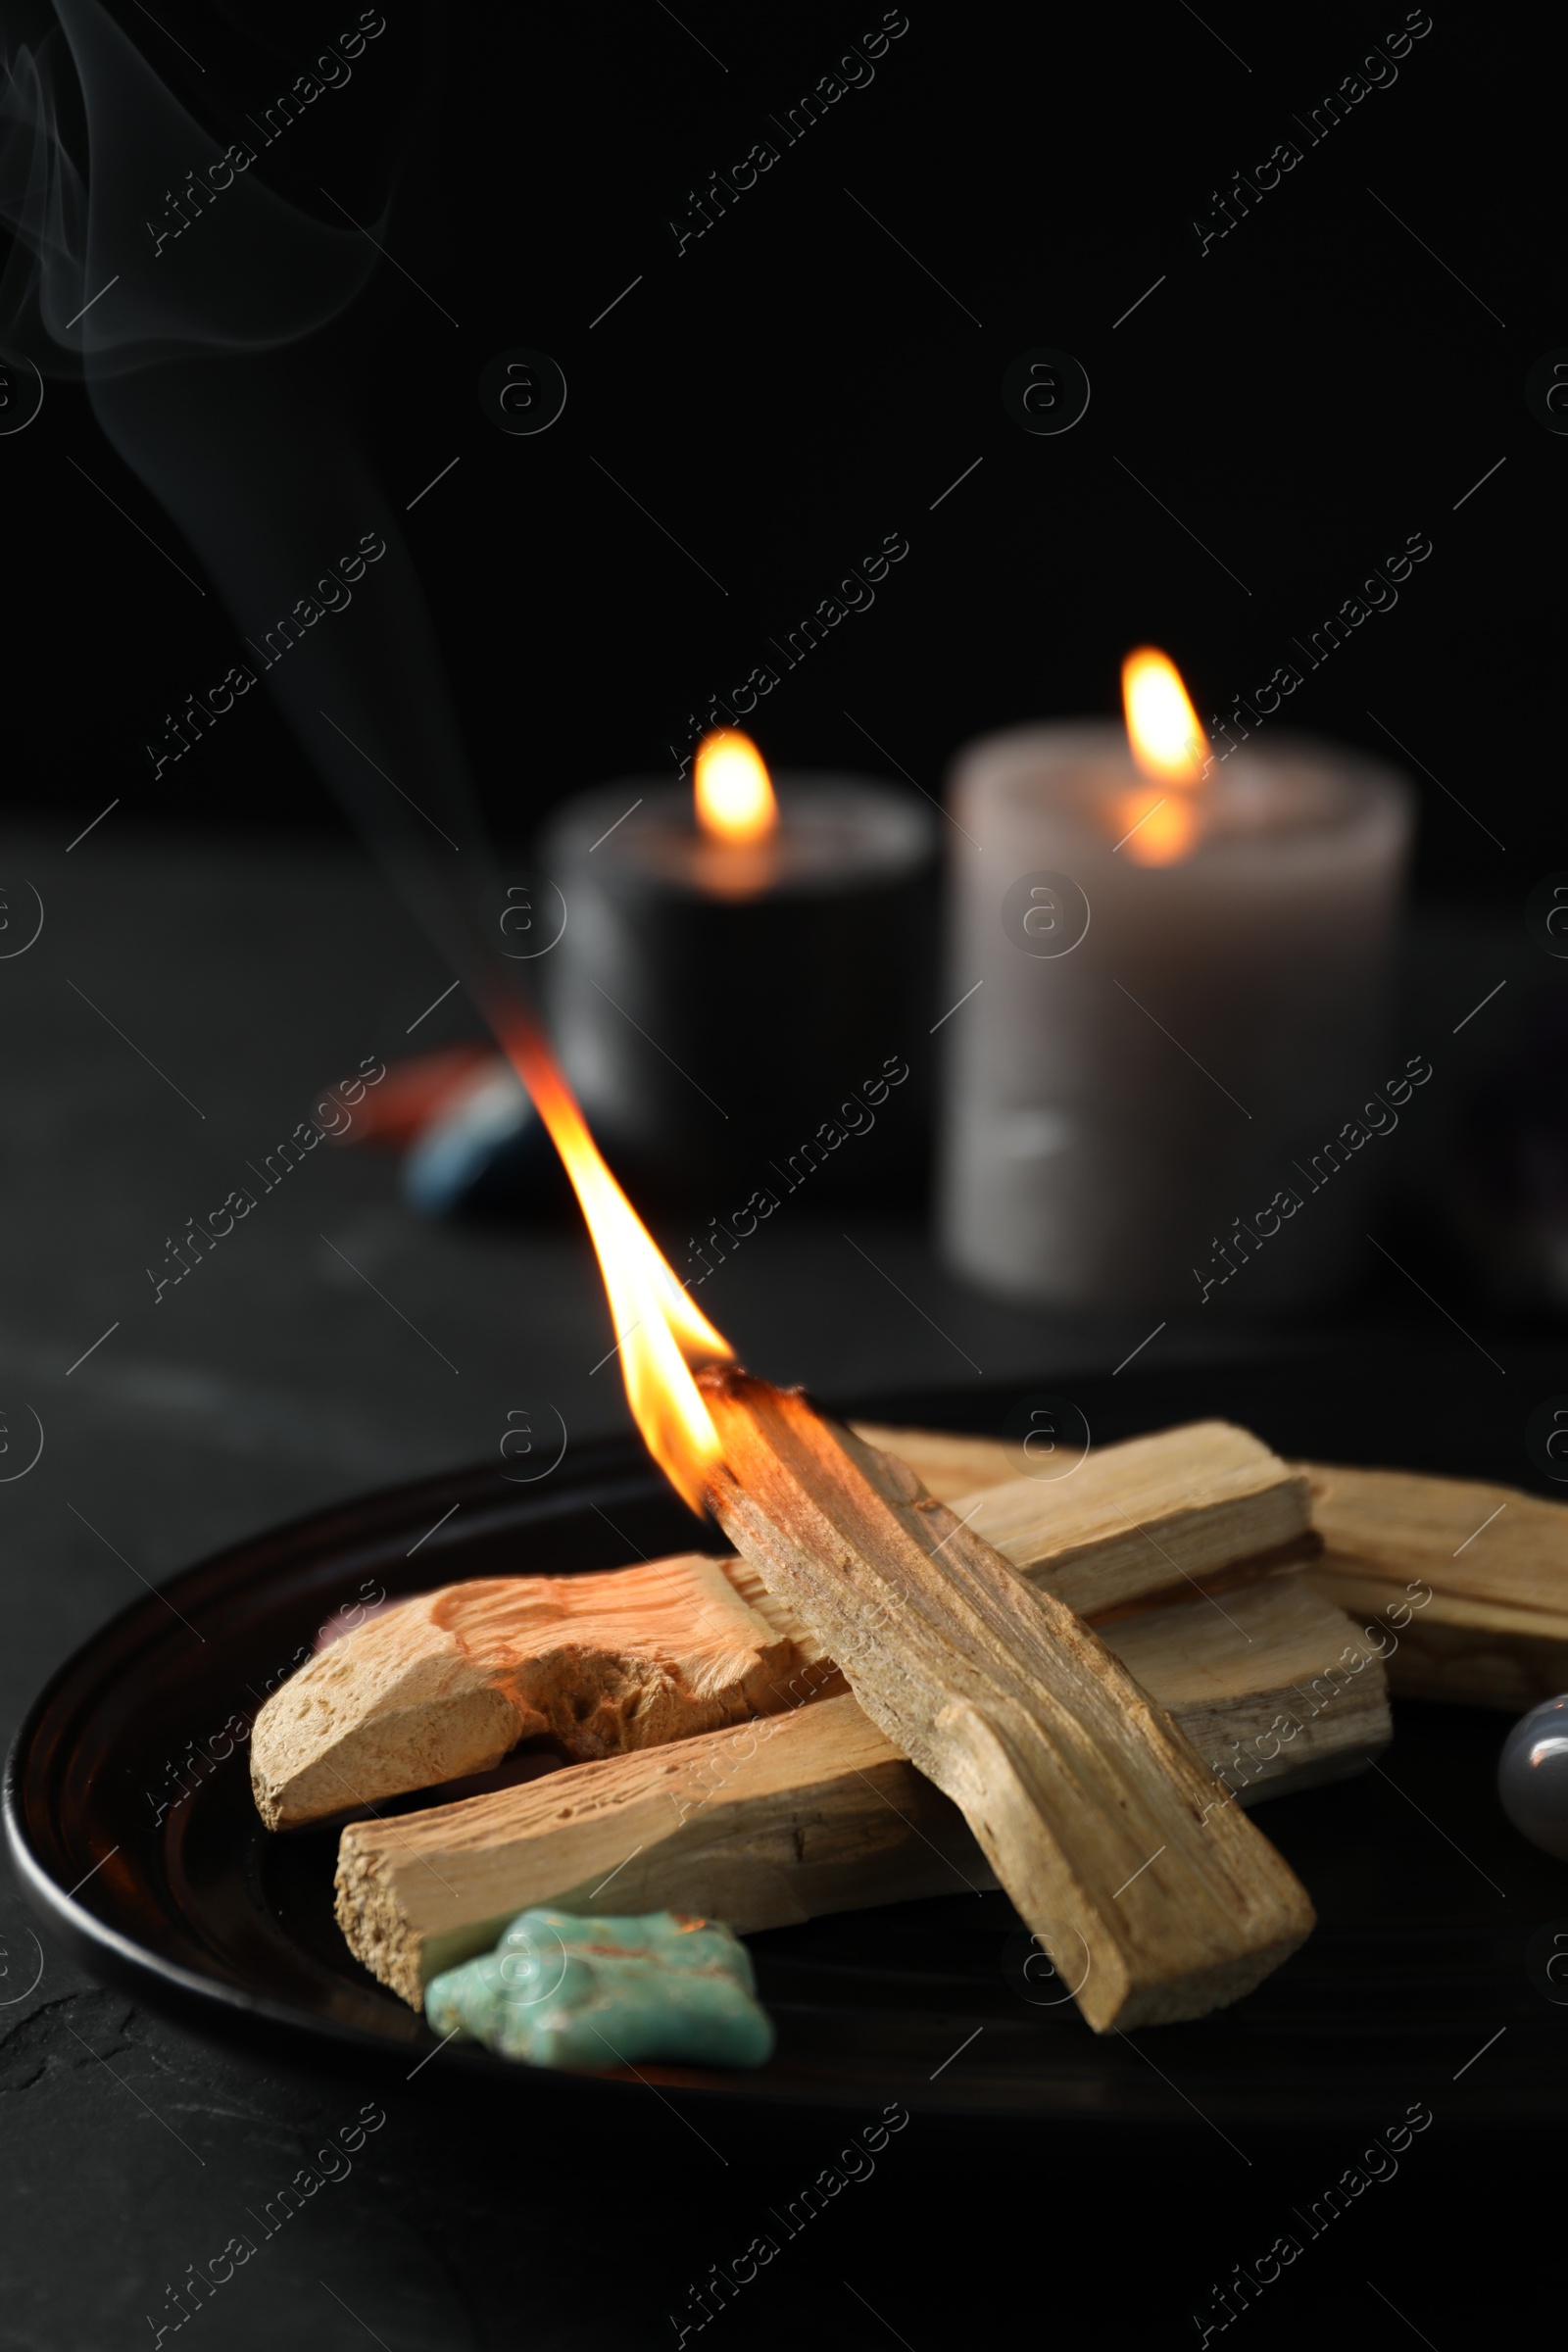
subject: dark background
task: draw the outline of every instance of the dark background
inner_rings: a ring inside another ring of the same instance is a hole
[[[1198,19],[1189,9],[916,12],[860,87],[789,148],[769,125],[882,16],[876,7],[673,17],[647,0],[586,11],[394,13],[346,88],[322,98],[255,168],[318,219],[340,224],[323,183],[393,258],[317,348],[347,385],[394,517],[456,457],[462,464],[406,517],[477,774],[499,828],[523,834],[560,795],[610,776],[671,766],[668,744],[890,530],[911,542],[869,612],[852,617],[762,704],[755,729],[779,764],[906,769],[929,790],[972,733],[1031,716],[1115,710],[1121,653],[1147,637],[1173,653],[1205,718],[1262,680],[1413,531],[1431,535],[1435,554],[1285,707],[1291,722],[1399,757],[1368,710],[1473,815],[1420,773],[1422,884],[1516,904],[1554,852],[1551,524],[1567,452],[1526,413],[1525,372],[1563,333],[1550,241],[1559,216],[1550,102],[1562,37],[1550,26],[1443,11],[1397,68],[1315,147],[1294,125],[1405,17],[1398,7]],[[11,540],[11,791],[74,829],[120,793],[115,822],[327,823],[322,797],[261,696],[157,786],[145,749],[162,718],[243,652],[217,599],[202,602],[65,464],[74,456],[164,548],[172,526],[98,436],[80,391],[56,385],[26,439],[3,448]],[[187,24],[122,11],[143,52],[221,145],[308,56],[330,21],[294,5],[242,32],[231,11]],[[1004,414],[999,384],[1009,360],[1039,344],[1076,354],[1094,387],[1084,420],[1062,438],[1028,437]],[[569,384],[562,419],[540,438],[507,437],[479,410],[485,362],[518,344],[553,354]],[[764,135],[781,160],[678,259],[667,221]],[[1304,158],[1232,233],[1199,252],[1213,194],[1290,136]]]
[[[1262,680],[1412,532],[1435,552],[1287,706],[1291,723],[1417,762],[1419,920],[1401,976],[1401,1026],[1455,1081],[1406,1131],[1385,1239],[1445,1305],[1373,1257],[1353,1309],[1309,1331],[1169,1330],[1045,1316],[973,1296],[942,1273],[913,1215],[795,1220],[737,1254],[704,1298],[758,1369],[844,1397],[983,1377],[1001,1396],[1114,1367],[1293,1361],[1329,1403],[1353,1363],[1361,1394],[1425,1353],[1423,1457],[1534,1484],[1523,1425],[1557,1380],[1547,1340],[1495,1317],[1433,1196],[1531,998],[1561,994],[1521,920],[1527,893],[1563,856],[1555,672],[1561,442],[1527,412],[1525,373],[1564,333],[1557,156],[1563,36],[1544,20],[1440,8],[1397,71],[1202,259],[1192,226],[1405,12],[909,10],[909,29],[737,207],[678,259],[667,228],[882,13],[642,5],[565,12],[387,9],[387,31],[259,167],[322,221],[345,204],[391,256],[308,357],[349,398],[385,497],[363,526],[407,532],[481,791],[500,834],[519,839],[569,790],[671,767],[670,743],[891,530],[910,555],[761,707],[755,733],[777,764],[905,771],[930,791],[972,733],[1035,716],[1114,711],[1121,654],[1149,637],[1181,662],[1203,717]],[[341,1071],[474,1029],[461,998],[413,1026],[451,979],[259,692],[155,785],[145,743],[241,654],[198,555],[99,430],[80,385],[52,379],[37,422],[0,445],[6,519],[7,858],[47,908],[37,947],[0,969],[0,1354],[10,1445],[40,1414],[45,1453],[0,1494],[7,1732],[54,1666],[131,1597],[212,1548],[357,1491],[493,1454],[520,1396],[553,1402],[576,1438],[623,1424],[600,1282],[574,1224],[425,1227],[407,1214],[386,1160],[318,1152],[226,1250],[155,1309],[146,1272]],[[675,2341],[665,2313],[840,2145],[837,2129],[724,2139],[724,2174],[671,2118],[618,2139],[533,2132],[446,2090],[434,2066],[400,2100],[376,2153],[198,2326],[232,2346],[380,2341],[391,2351]],[[1391,2119],[1368,2097],[1348,2133],[1254,2147],[1245,2175],[1173,2092],[1168,2138],[919,2130],[760,2303],[716,2324],[760,2339],[930,2347],[1022,2314],[1072,2340],[1198,2341],[1187,2315]],[[0,2106],[10,2272],[0,2343],[35,2352],[147,2342],[145,2315],[370,2093],[312,2060],[222,2048],[92,1981],[31,1923],[15,1893],[0,1896]],[[1405,2176],[1244,2323],[1276,2344],[1428,2342],[1444,2352],[1527,2317],[1540,2268],[1527,2242],[1549,2150],[1467,2128],[1423,2051],[1408,2093],[1450,2102]],[[358,11],[136,8],[118,21],[211,135],[213,154]],[[1001,406],[1004,368],[1042,344],[1077,355],[1094,396],[1066,437],[1026,437]],[[554,354],[570,394],[545,436],[504,436],[479,409],[481,369],[516,345]],[[1493,2027],[1464,1989],[1448,2080]],[[1482,1768],[1470,1791],[1478,1824],[1505,1839]],[[1505,974],[1495,1017],[1453,1026]],[[369,594],[326,632],[375,627]],[[1539,1918],[1497,1917],[1522,1957]]]

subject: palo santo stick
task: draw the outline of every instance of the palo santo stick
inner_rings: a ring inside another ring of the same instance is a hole
[[[417,2008],[428,1977],[493,1945],[507,1920],[534,1903],[592,1910],[612,1876],[617,1910],[668,1908],[720,1917],[744,1934],[828,1913],[994,1886],[993,1875],[956,1807],[904,1760],[847,1695],[623,1758],[579,1766],[522,1786],[391,1820],[351,1825],[340,1838],[337,1916],[356,1956]],[[1267,1580],[1227,1597],[1225,1615],[1199,1599],[1115,1624],[1104,1637],[1153,1699],[1165,1705],[1212,1774],[1227,1774],[1243,1805],[1356,1770],[1389,1740],[1388,1707],[1375,1662],[1320,1709],[1305,1693],[1339,1660],[1350,1629],[1340,1611],[1288,1578]]]
[[[1129,1606],[1150,1606],[1195,1592],[1225,1592],[1226,1587],[1316,1558],[1322,1544],[1309,1526],[1308,1479],[1231,1421],[1199,1421],[1091,1452],[1069,1477],[1017,1477],[1004,1447],[978,1437],[933,1437],[924,1430],[885,1430],[949,1472],[982,1467],[994,1447],[1009,1475],[954,1500],[956,1514],[1040,1589],[1095,1624]],[[723,1562],[730,1583],[779,1634],[791,1636],[803,1664],[824,1655],[819,1642],[746,1558]]]
[[[520,1740],[548,1734],[574,1759],[661,1744],[789,1701],[774,1695],[794,1650],[732,1588],[719,1561],[690,1553],[612,1574],[476,1580],[416,1597],[371,1622],[314,1657],[268,1701],[255,1720],[251,1750],[252,1785],[261,1816],[269,1828],[289,1828],[387,1795],[492,1769]]]
[[[1195,1752],[1098,1639],[1059,1601],[1035,1590],[900,1463],[824,1421],[799,1392],[780,1392],[731,1366],[709,1366],[698,1377],[723,1454],[708,1483],[709,1505],[732,1541],[836,1659],[865,1711],[885,1736],[958,1805],[1015,1907],[1072,1984],[1082,2012],[1097,2031],[1198,2017],[1249,1991],[1306,1937],[1314,1918],[1295,1874],[1236,1806],[1217,1802]]]
[[[257,1717],[252,1745],[252,1786],[268,1827],[287,1828],[492,1767],[515,1740],[548,1730],[573,1757],[587,1758],[688,1735],[801,1696],[791,1680],[821,1657],[819,1645],[746,1561],[686,1556],[621,1571],[558,1579],[484,1580],[412,1601],[351,1634],[286,1683]],[[1044,1588],[1088,1616],[1169,1592],[1218,1589],[1312,1550],[1305,1481],[1243,1430],[1213,1422],[1105,1447],[1066,1480],[1014,1479],[974,1499],[976,1529]]]
[[[1568,1505],[1490,1484],[1391,1471],[1308,1464],[1313,1515],[1327,1548],[1312,1576],[1318,1590],[1371,1626],[1373,1616],[1384,1621],[1389,1684],[1396,1694],[1505,1708],[1516,1713],[1568,1688]]]
[[[1204,1586],[1209,1575],[1246,1559],[1253,1567],[1313,1557],[1308,1494],[1302,1479],[1250,1433],[1223,1420],[1183,1425],[1089,1451],[1077,1468],[1051,1478],[1047,1460],[1029,1475],[1019,1475],[1016,1446],[937,1433],[853,1424],[861,1440],[906,1463],[929,1493],[948,1502],[997,1549],[1040,1583],[1084,1615],[1086,1596],[1101,1613],[1124,1598],[1146,1599],[1154,1590],[1155,1551],[1164,1557],[1164,1577],[1174,1598],[1189,1579]],[[1074,1545],[1081,1545],[1092,1571],[1092,1587],[1073,1581]]]
[[[960,1814],[892,1749],[848,1694],[690,1740],[574,1768],[518,1787],[393,1820],[351,1824],[341,1837],[336,1916],[356,1956],[417,2008],[429,1976],[492,1945],[515,1912],[543,1900],[589,1912],[612,1896],[617,1914],[666,1908],[719,1917],[740,1932],[788,1923],[872,1899],[892,1901],[993,1884]]]
[[[1348,1669],[1345,1652],[1355,1649],[1354,1630],[1343,1611],[1312,1591],[1303,1576],[1275,1578],[1226,1593],[1223,1610],[1197,1598],[1101,1627],[1101,1638],[1158,1706],[1168,1712],[1210,1773],[1245,1806],[1356,1773],[1391,1741],[1393,1731],[1385,1679],[1374,1654]]]
[[[1010,1448],[1000,1440],[952,1433],[855,1421],[848,1425],[863,1442],[907,1463],[935,1498],[951,1503],[977,1495],[984,1489],[1010,1482],[1020,1476],[1016,1447]]]
[[[1215,1591],[1317,1556],[1321,1544],[1310,1528],[1308,1482],[1244,1429],[1219,1421],[1170,1429],[1091,1451],[1076,1471],[1060,1479],[1017,1475],[1006,1450],[995,1442],[888,1430],[897,1456],[926,1485],[918,1463],[933,1459],[948,1472],[981,1469],[994,1451],[1008,1474],[954,1500],[955,1513],[1033,1583],[1094,1623],[1123,1608]],[[815,1640],[745,1558],[724,1563],[732,1585],[779,1631],[792,1635],[806,1661],[822,1654]]]
[[[1313,1526],[1327,1548],[1312,1580],[1322,1593],[1364,1621],[1383,1619],[1389,1688],[1397,1695],[1497,1707],[1516,1713],[1568,1689],[1568,1505],[1498,1486],[1393,1470],[1307,1464]],[[858,1434],[907,1462],[943,1500],[1002,1488],[1016,1472],[1012,1452],[999,1441],[856,1424]],[[1125,1449],[1112,1446],[1088,1458],[1086,1473]],[[983,1518],[973,1522],[1012,1557]]]
[[[1225,1581],[1315,1557],[1306,1485],[1250,1433],[1220,1421],[1177,1427],[1091,1452],[1069,1477],[1050,1482],[1027,1476],[996,1484],[954,1506],[972,1532],[1030,1577],[1032,1583],[1082,1615],[1102,1616],[1123,1604],[1224,1588]],[[1043,1506],[1042,1488],[1055,1499]]]

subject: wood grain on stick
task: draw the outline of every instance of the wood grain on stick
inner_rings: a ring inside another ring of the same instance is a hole
[[[546,1900],[566,1910],[637,1913],[665,1908],[721,1918],[741,1934],[860,1904],[994,1886],[960,1813],[904,1761],[847,1694],[753,1724],[563,1772],[510,1789],[388,1821],[353,1824],[342,1833],[337,1880],[337,1918],[356,1956],[416,2007],[429,1976],[494,1943],[518,1910]]]
[[[1500,1707],[1516,1713],[1568,1688],[1568,1504],[1485,1483],[1388,1470],[1306,1464],[1314,1519],[1326,1547],[1311,1576],[1316,1587],[1388,1643],[1387,1670],[1392,1690],[1400,1695]]]
[[[1326,1549],[1312,1579],[1319,1590],[1388,1642],[1387,1682],[1396,1695],[1491,1706],[1516,1713],[1568,1688],[1568,1503],[1487,1483],[1401,1470],[1298,1463],[1310,1482],[1312,1524]],[[1016,1475],[1016,1451],[998,1440],[856,1424],[860,1435],[909,1463],[932,1493],[947,1500],[1004,1485]],[[1090,1457],[1089,1471],[1120,1448],[1106,1448]]]
[[[822,1913],[991,1887],[996,1881],[959,1810],[902,1757],[848,1694],[639,1753],[576,1766],[523,1786],[345,1830],[340,1842],[337,1915],[356,1956],[417,2008],[428,1977],[493,1944],[504,1924],[528,1905],[685,1910],[722,1918],[742,1933],[798,1923]],[[1357,1676],[1331,1682],[1350,1630],[1342,1612],[1286,1576],[1227,1595],[1223,1611],[1198,1597],[1109,1626],[1103,1638],[1155,1702],[1165,1707],[1213,1776],[1212,1794],[1232,1789],[1243,1806],[1360,1769],[1390,1737],[1387,1703],[1375,1659]]]
[[[549,1734],[575,1759],[627,1751],[822,1693],[823,1680],[798,1681],[822,1655],[816,1640],[747,1561],[690,1554],[622,1570],[559,1578],[483,1579],[414,1599],[356,1631],[302,1668],[260,1711],[252,1739],[252,1776],[258,1806],[269,1827],[285,1829],[492,1768],[516,1740]],[[1016,1477],[957,1506],[1017,1566],[1083,1614],[1101,1614],[1175,1592],[1221,1589],[1309,1549],[1306,1482],[1243,1430],[1213,1422],[1103,1448],[1067,1479]]]
[[[583,1759],[658,1744],[790,1702],[778,1690],[793,1657],[793,1646],[736,1592],[717,1560],[690,1553],[610,1574],[474,1580],[411,1599],[311,1658],[263,1707],[253,1729],[250,1771],[258,1808],[269,1828],[290,1828],[397,1793],[490,1770],[521,1740],[549,1736],[569,1756]]]
[[[1099,2031],[1200,2016],[1246,1992],[1302,1942],[1314,1921],[1306,1890],[1238,1806],[1220,1801],[1192,1747],[1093,1633],[1057,1598],[1036,1590],[902,1464],[822,1419],[806,1399],[724,1365],[699,1375],[724,1456],[709,1485],[710,1506],[731,1540],[836,1661],[871,1721],[963,1812],[1000,1882],[1071,1984],[1084,2016]]]
[[[996,1439],[858,1421],[848,1424],[854,1433],[878,1449],[892,1453],[912,1467],[929,1493],[944,1502],[973,1496],[986,1488],[1009,1482],[1023,1474],[1017,1456],[1018,1448]]]
[[[1224,1588],[1225,1583],[1316,1557],[1306,1483],[1250,1433],[1225,1422],[1188,1424],[1092,1451],[1066,1476],[1017,1475],[955,1503],[956,1514],[1034,1584],[1080,1614],[1103,1617],[1120,1606]]]

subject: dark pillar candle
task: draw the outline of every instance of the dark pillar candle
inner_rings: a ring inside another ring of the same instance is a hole
[[[633,780],[576,798],[558,812],[539,848],[539,863],[566,899],[566,930],[540,969],[557,1047],[598,1137],[618,1171],[680,1204],[722,1211],[724,1188],[772,1188],[808,1176],[812,1199],[878,1185],[907,1189],[923,1161],[937,950],[933,813],[911,795],[880,783],[818,774],[776,778],[779,825],[757,845],[724,844],[698,831],[690,795],[674,786]]]

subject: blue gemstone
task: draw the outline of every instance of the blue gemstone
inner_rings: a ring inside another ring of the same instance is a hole
[[[403,1193],[410,1206],[422,1216],[437,1219],[466,1213],[530,1209],[555,1203],[562,1182],[554,1149],[518,1079],[503,1067],[464,1094],[455,1106],[428,1124],[408,1152],[403,1168]]]

